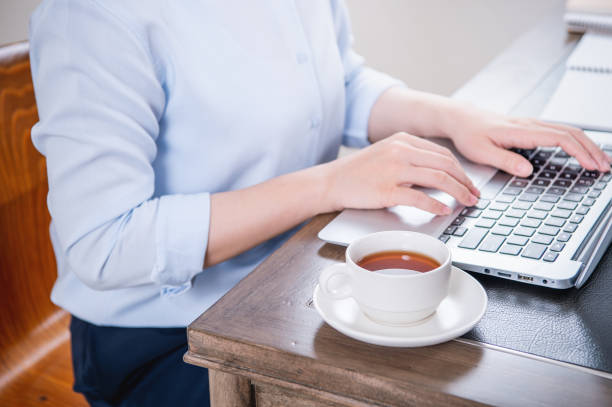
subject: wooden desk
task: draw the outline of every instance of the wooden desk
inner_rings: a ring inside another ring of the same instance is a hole
[[[324,323],[312,305],[312,295],[320,271],[329,264],[344,260],[344,248],[324,243],[315,236],[336,214],[319,215],[299,231],[276,252],[218,302],[189,326],[189,350],[185,357],[186,362],[210,368],[211,395],[213,406],[359,406],[372,405],[393,406],[416,405],[568,405],[591,406],[612,404],[612,380],[589,371],[459,339],[435,346],[412,349],[385,348],[356,341],[339,333]],[[537,115],[559,80],[563,62],[578,38],[566,35],[560,14],[555,14],[518,40],[457,93],[455,97],[498,111]]]

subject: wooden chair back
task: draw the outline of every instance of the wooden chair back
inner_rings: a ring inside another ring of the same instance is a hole
[[[30,138],[30,131],[38,118],[31,77],[27,41],[0,47],[0,348],[0,385],[5,374],[28,356],[15,351],[23,341],[33,336],[41,337],[39,331],[63,314],[49,299],[51,288],[56,277],[55,259],[49,236],[50,217],[47,209],[46,198],[48,190],[46,169],[44,157],[35,150]]]

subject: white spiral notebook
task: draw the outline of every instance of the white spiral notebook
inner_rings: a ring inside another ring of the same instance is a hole
[[[541,118],[545,120],[570,124],[589,130],[612,131],[612,36],[599,33],[589,33],[585,34],[576,48],[567,61],[565,74],[556,91],[542,113]]]

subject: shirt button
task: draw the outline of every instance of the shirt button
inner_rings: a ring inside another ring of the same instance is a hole
[[[296,56],[296,57],[298,64],[303,64],[307,62],[308,61],[308,57],[306,53],[298,53]]]
[[[320,125],[320,120],[317,118],[315,117],[310,120],[310,127],[313,129],[315,129],[319,127]]]

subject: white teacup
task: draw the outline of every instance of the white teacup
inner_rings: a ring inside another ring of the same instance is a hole
[[[352,297],[367,316],[376,322],[393,325],[400,325],[416,323],[427,318],[433,314],[443,299],[447,296],[451,269],[451,253],[447,246],[436,238],[421,233],[405,231],[388,231],[370,234],[351,242],[346,251],[346,263],[336,264],[324,269],[319,278],[319,284],[323,295],[336,299]],[[437,261],[441,266],[428,272],[416,272],[404,269],[378,271],[374,272],[360,267],[357,263],[367,255],[387,251],[408,251],[425,255]]]

